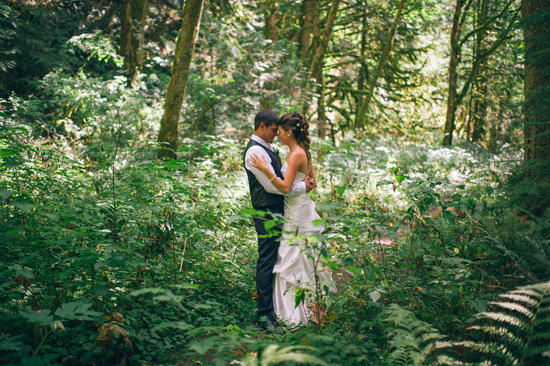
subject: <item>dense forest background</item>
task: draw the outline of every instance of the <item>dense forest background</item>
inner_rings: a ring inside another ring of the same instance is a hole
[[[550,12],[549,0],[305,0],[299,1],[183,0],[0,0],[0,362],[10,365],[272,365],[537,365],[550,364]],[[311,308],[312,323],[281,334],[266,334],[254,323],[256,242],[242,152],[252,133],[254,115],[262,109],[304,113],[313,127],[312,155],[318,179],[312,194],[325,228],[316,260],[331,269],[337,292],[312,291],[308,283],[295,296]]]

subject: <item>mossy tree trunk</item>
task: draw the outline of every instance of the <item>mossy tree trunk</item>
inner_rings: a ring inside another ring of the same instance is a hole
[[[318,136],[324,138],[326,134],[326,121],[324,97],[324,84],[322,69],[325,55],[328,44],[331,38],[338,11],[340,0],[333,0],[326,22],[325,30],[321,39],[317,42],[318,44],[314,52],[310,69],[310,78],[314,78],[317,84],[316,90],[318,95],[318,108],[317,112],[318,116]]]
[[[129,76],[128,83],[130,84],[136,73],[135,66],[136,66],[134,50],[132,39],[132,17],[131,0],[122,0],[120,7],[121,32],[120,47],[120,51],[124,59],[124,67],[127,71]]]
[[[272,40],[268,48],[274,50],[274,45],[277,40],[277,26],[279,6],[278,1],[271,1],[265,3],[263,10],[265,21],[264,34],[266,39]],[[260,100],[260,110],[270,110],[274,108],[273,92],[276,88],[275,80],[267,80],[264,84],[264,93]]]
[[[199,29],[201,17],[204,5],[204,0],[187,0],[183,10],[182,25],[176,42],[175,57],[171,71],[171,78],[167,90],[164,108],[164,114],[161,120],[161,127],[159,133],[158,142],[162,144],[162,148],[158,150],[158,158],[162,158],[166,157],[175,159],[178,148],[178,128],[181,110],[189,75],[190,66],[195,49],[195,43]]]
[[[525,70],[524,89],[525,101],[524,114],[525,118],[524,125],[524,161],[537,164],[537,160],[541,162],[550,160],[550,109],[548,99],[550,92],[550,72],[548,68],[550,61],[550,0],[522,0],[521,6],[524,19],[525,59]]]

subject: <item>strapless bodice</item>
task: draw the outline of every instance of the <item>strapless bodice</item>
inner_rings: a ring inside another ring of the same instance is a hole
[[[301,173],[303,172],[298,171],[295,178],[294,183],[301,182],[305,179],[306,175],[307,174]],[[281,172],[283,176],[286,175],[286,171],[288,167],[288,165],[286,161],[281,168]]]

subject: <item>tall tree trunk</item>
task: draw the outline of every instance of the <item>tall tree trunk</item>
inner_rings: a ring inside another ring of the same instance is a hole
[[[202,12],[204,4],[204,0],[187,0],[183,10],[182,25],[176,42],[175,57],[171,71],[171,78],[167,90],[164,108],[164,114],[161,120],[161,127],[159,133],[158,142],[162,144],[162,148],[158,150],[158,158],[168,157],[175,160],[178,147],[178,128],[181,110],[189,74],[190,66],[195,49],[195,42],[198,34]]]
[[[129,75],[128,81],[130,84],[132,80],[136,73],[135,66],[134,48],[132,42],[132,21],[131,0],[122,0],[121,3],[120,13],[121,25],[121,52],[124,59],[124,66],[127,71]]]
[[[368,84],[368,91],[356,117],[356,128],[362,128],[365,124],[366,113],[372,100],[375,87],[385,65],[390,55],[396,30],[400,21],[403,8],[407,0],[401,0],[396,14],[387,35],[383,51],[377,67]]]
[[[485,136],[485,125],[486,125],[485,121],[487,117],[487,103],[486,98],[488,90],[487,81],[485,77],[481,77],[480,86],[479,86],[481,91],[477,97],[476,96],[474,111],[474,123],[472,135],[472,141],[477,142],[481,141]]]
[[[550,15],[550,0],[522,0],[521,7],[524,19],[525,59],[525,70],[524,89],[525,101],[524,114],[525,118],[524,127],[524,158],[526,162],[537,164],[536,160],[550,160],[550,110],[548,102],[544,102],[550,93],[550,74],[548,67],[550,60],[550,46],[548,40],[550,36],[550,26],[547,19]],[[546,12],[546,20],[540,16]],[[539,173],[533,170],[533,174]]]
[[[457,0],[453,20],[453,24],[451,34],[451,52],[449,70],[449,81],[448,83],[449,87],[448,94],[446,118],[443,143],[444,146],[451,145],[453,136],[455,114],[456,110],[457,80],[457,68],[460,51],[460,46],[458,42],[458,23],[462,8],[462,0]]]
[[[317,84],[318,104],[318,136],[324,138],[326,134],[326,117],[324,109],[324,93],[322,69],[326,50],[331,37],[339,6],[341,0],[333,0],[329,14],[327,18],[325,30],[323,36],[319,41],[312,60],[310,71],[310,76],[315,79]]]
[[[302,3],[301,12],[300,26],[299,45],[299,55],[304,59],[306,58],[311,44],[311,36],[313,25],[313,17],[316,12],[316,0],[306,0]]]
[[[266,3],[264,13],[265,21],[264,34],[267,39],[271,40],[270,49],[274,50],[274,45],[277,40],[277,22],[278,4],[275,2],[271,2],[267,4]],[[260,110],[269,110],[273,109],[274,105],[273,97],[271,91],[275,90],[275,82],[272,80],[267,80],[264,85],[264,89],[265,93],[260,100]]]
[[[140,70],[143,66],[144,58],[145,53],[143,48],[145,41],[145,30],[148,12],[149,5],[148,0],[138,0],[139,10],[140,27],[139,38],[137,43],[139,48],[136,51],[136,62]]]

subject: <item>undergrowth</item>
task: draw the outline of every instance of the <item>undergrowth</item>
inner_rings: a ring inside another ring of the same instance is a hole
[[[256,235],[250,220],[248,188],[241,162],[245,135],[204,136],[184,139],[176,161],[157,161],[154,140],[161,105],[151,97],[154,80],[144,81],[139,88],[127,89],[123,80],[72,79],[52,73],[58,83],[66,83],[67,88],[43,89],[49,106],[36,99],[5,101],[0,123],[0,273],[4,280],[0,289],[0,358],[4,364],[46,365],[131,364],[180,364],[195,363],[259,365],[288,362],[339,365],[490,363],[489,353],[507,362],[546,358],[548,258],[550,215],[528,219],[507,207],[505,193],[501,188],[518,160],[518,152],[504,147],[497,156],[479,148],[436,148],[399,139],[349,135],[334,147],[330,142],[314,140],[318,187],[312,194],[326,230],[320,238],[327,246],[323,253],[323,265],[331,269],[338,292],[316,297],[304,296],[315,301],[314,316],[319,323],[268,336],[255,327],[255,289]],[[494,336],[505,335],[515,351],[503,352],[501,337],[492,343],[479,332]],[[533,284],[502,296],[509,301],[494,305],[495,297],[518,286]],[[467,353],[465,347],[478,351],[479,357]],[[511,325],[503,329],[490,319]],[[500,311],[486,312],[490,306],[500,306]],[[523,318],[513,317],[508,312],[519,312]]]

